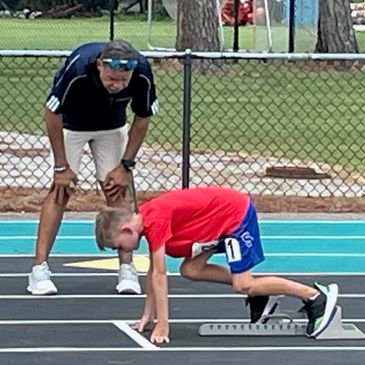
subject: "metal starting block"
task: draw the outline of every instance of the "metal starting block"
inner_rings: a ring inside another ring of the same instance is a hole
[[[199,329],[199,335],[204,336],[306,336],[306,322],[302,322],[294,321],[292,317],[289,313],[280,313],[280,312],[262,318],[260,323],[210,323],[201,325]],[[358,327],[353,324],[346,324],[342,322],[342,310],[340,306],[336,306],[336,312],[334,318],[326,329],[314,338],[319,340],[332,339],[365,339],[365,335]]]

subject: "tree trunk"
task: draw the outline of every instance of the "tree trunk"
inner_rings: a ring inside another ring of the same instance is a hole
[[[220,51],[222,47],[219,36],[219,11],[216,0],[177,0],[177,28],[176,49],[182,51],[186,49],[190,49],[193,51]]]
[[[193,51],[219,51],[224,50],[219,35],[219,22],[220,10],[218,9],[216,0],[177,0],[177,27],[176,50],[183,51],[190,49]],[[216,69],[221,67],[222,63],[220,60],[213,60],[206,59],[202,60],[194,60],[193,63],[200,72],[205,73],[209,71],[216,71]]]
[[[318,24],[317,43],[315,48],[315,52],[326,53],[358,53],[359,51],[356,39],[351,16],[350,1],[348,0],[319,0],[319,15]]]

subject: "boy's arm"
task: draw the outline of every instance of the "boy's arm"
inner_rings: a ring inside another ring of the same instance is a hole
[[[153,294],[155,306],[157,322],[151,336],[150,341],[158,343],[169,342],[168,308],[168,286],[165,261],[165,246],[163,245],[156,251],[151,253],[152,273],[151,277],[152,281]]]
[[[144,311],[141,320],[133,327],[136,329],[140,332],[143,332],[144,329],[148,329],[149,325],[152,324],[153,326],[154,314],[155,310],[154,305],[154,297],[152,283],[152,261],[150,260],[151,261],[149,269],[147,275],[146,296],[144,308]]]

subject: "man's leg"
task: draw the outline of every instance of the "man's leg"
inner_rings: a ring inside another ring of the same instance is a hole
[[[95,132],[90,144],[91,149],[95,163],[97,172],[97,178],[103,191],[107,205],[117,207],[121,205],[125,202],[125,197],[120,195],[117,199],[114,200],[110,199],[103,189],[103,183],[107,174],[120,164],[128,141],[128,126],[124,126],[124,127],[108,131]],[[120,264],[120,268],[118,278],[118,283],[115,289],[121,294],[141,294],[141,289],[138,278],[137,272],[132,263],[132,253],[127,253],[119,250],[118,255]]]
[[[54,242],[62,219],[63,213],[68,201],[68,197],[65,197],[64,202],[61,206],[55,202],[55,195],[53,190],[46,197],[42,207],[38,229],[34,262],[31,274],[29,276],[27,291],[34,295],[42,295],[57,294],[57,288],[51,280],[50,277],[50,271],[47,263],[50,252]]]
[[[34,262],[35,265],[40,264],[48,260],[48,257],[56,237],[63,215],[65,207],[66,207],[67,201],[62,205],[56,204],[54,199],[55,199],[53,192],[50,192],[45,199],[43,203],[40,218],[38,229]]]
[[[51,189],[44,201],[42,207],[38,229],[34,261],[34,265],[28,279],[28,285],[27,290],[35,295],[57,294],[57,289],[50,277],[51,273],[49,269],[47,261],[59,229],[62,220],[63,214],[69,200],[69,197],[65,195],[62,204],[57,204],[55,198],[55,191]],[[72,171],[77,174],[80,165],[82,152],[88,136],[82,133],[64,130],[64,142],[67,161]]]

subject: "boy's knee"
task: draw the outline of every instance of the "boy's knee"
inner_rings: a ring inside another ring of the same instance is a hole
[[[180,273],[182,277],[192,280],[196,280],[199,273],[199,269],[190,263],[183,263],[180,267]]]
[[[234,280],[232,285],[235,292],[238,293],[250,294],[250,293],[252,290],[253,279],[251,280]]]

